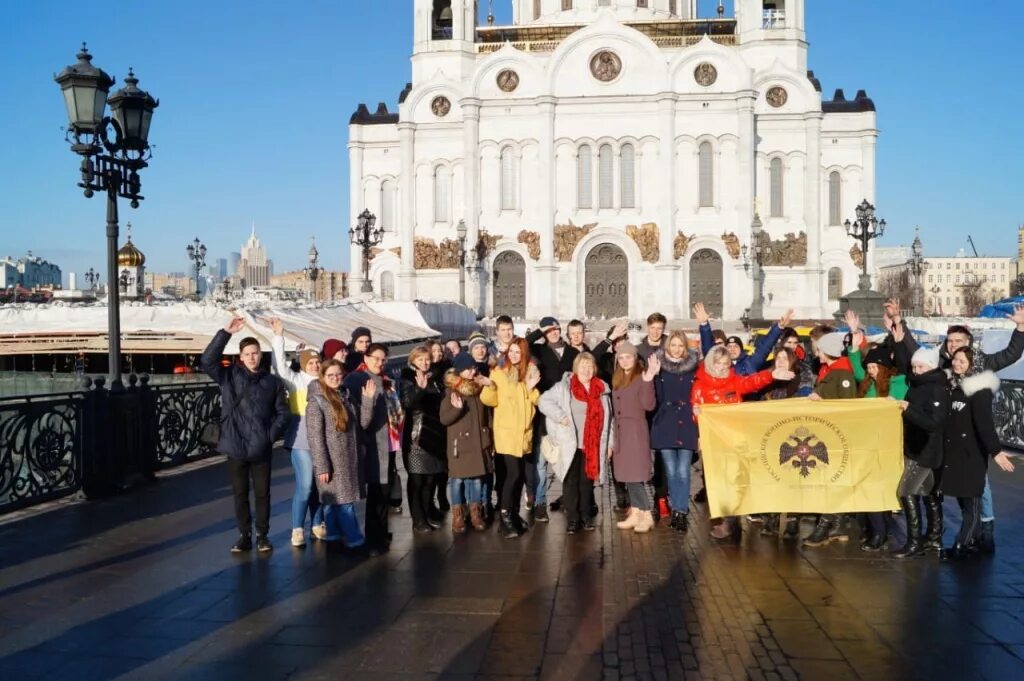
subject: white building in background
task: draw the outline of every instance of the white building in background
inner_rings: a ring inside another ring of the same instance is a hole
[[[272,261],[268,259],[266,250],[256,235],[253,224],[251,235],[247,242],[242,246],[238,265],[237,274],[242,280],[245,287],[258,286],[264,287],[270,285],[270,279],[273,273],[272,266]]]
[[[458,299],[458,223],[465,221],[468,256],[467,301],[483,313],[532,318],[553,312],[565,316],[638,318],[656,309],[674,318],[688,317],[692,302],[705,301],[717,315],[736,319],[751,305],[754,287],[748,262],[755,211],[764,223],[766,317],[795,306],[798,317],[827,317],[838,308],[838,296],[856,288],[858,268],[842,223],[862,199],[875,200],[876,107],[862,90],[850,101],[841,92],[823,102],[818,81],[808,69],[803,0],[735,0],[735,17],[697,18],[695,0],[514,0],[511,26],[478,25],[478,2],[471,0],[416,0],[411,83],[401,92],[397,114],[381,104],[374,113],[361,103],[350,124],[351,205],[354,214],[368,207],[384,230],[384,241],[370,263],[374,291],[393,291],[396,299]],[[353,291],[361,284],[361,267],[353,262]]]
[[[0,288],[4,289],[19,286],[26,289],[46,288],[59,289],[62,285],[62,273],[60,267],[29,252],[24,257],[16,259],[10,256],[0,258]]]

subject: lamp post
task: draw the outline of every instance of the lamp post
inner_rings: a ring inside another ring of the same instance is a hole
[[[350,242],[360,247],[362,252],[363,278],[361,289],[362,293],[372,293],[373,289],[369,276],[370,253],[371,249],[380,243],[383,237],[383,228],[375,228],[376,218],[367,208],[358,216],[356,226],[349,229]]]
[[[308,254],[309,265],[304,268],[305,275],[311,283],[310,290],[310,300],[316,300],[316,283],[323,270],[318,263],[318,251],[315,245],[315,237],[311,237],[313,242]]]
[[[753,268],[752,278],[754,285],[754,296],[750,307],[746,312],[750,320],[764,320],[764,272],[763,265],[768,253],[764,241],[763,224],[758,213],[755,212],[751,225],[751,249],[744,245],[741,249],[743,255],[745,271]]]
[[[95,270],[91,267],[84,275],[86,280],[90,286],[90,290],[95,290],[96,286],[100,279],[100,275],[94,271]]]
[[[869,291],[871,287],[871,278],[867,270],[869,244],[871,240],[883,236],[887,221],[877,219],[875,215],[875,207],[865,199],[855,208],[856,220],[852,223],[848,218],[844,224],[848,236],[856,240],[860,243],[862,254],[862,272],[858,285],[859,291]]]
[[[205,256],[206,258],[207,249],[196,236],[193,242],[186,247],[188,258],[192,261],[195,272],[196,290],[196,301],[200,301],[200,271],[206,264]]]
[[[130,68],[123,87],[108,98],[108,92],[115,82],[109,75],[91,64],[92,56],[83,43],[77,62],[65,68],[55,79],[62,91],[69,121],[66,136],[73,152],[82,156],[80,167],[81,180],[78,184],[88,199],[97,191],[105,191],[107,195],[106,227],[107,245],[107,293],[110,377],[112,390],[122,390],[120,355],[120,329],[117,252],[118,230],[118,196],[129,199],[132,208],[137,208],[142,198],[139,171],[147,166],[151,153],[148,137],[153,113],[160,102],[137,87],[138,80]],[[111,117],[104,116],[108,103],[111,111]]]
[[[915,227],[915,238],[912,244],[911,251],[911,257],[908,263],[910,271],[914,279],[914,286],[913,290],[914,296],[914,311],[916,315],[920,316],[924,314],[924,287],[923,274],[925,267],[923,256],[923,246],[919,234],[919,227]]]
[[[460,219],[456,229],[459,246],[459,301],[461,305],[465,305],[466,299],[465,293],[466,291],[466,283],[465,279],[466,271],[466,242],[467,228],[464,220]]]
[[[126,269],[121,271],[119,279],[120,289],[121,294],[127,296],[127,292],[130,281],[130,271]]]
[[[941,292],[942,288],[937,285],[933,285],[929,290],[933,295],[933,305],[932,314],[936,317],[939,313],[939,309],[942,301],[938,298],[937,294]]]

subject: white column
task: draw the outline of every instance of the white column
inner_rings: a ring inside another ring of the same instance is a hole
[[[828,299],[827,280],[822,274],[821,259],[821,250],[825,220],[822,219],[821,198],[822,175],[821,160],[821,127],[823,114],[813,113],[805,120],[806,142],[806,158],[804,172],[804,220],[807,231],[807,272],[813,290],[818,290],[818,304],[822,316],[830,314]]]
[[[401,266],[397,283],[396,300],[412,300],[415,296],[415,274],[413,266],[414,261],[415,203],[414,140],[415,128],[414,124],[401,121],[398,125],[400,146],[401,164],[399,187],[399,219],[401,239]]]
[[[364,210],[363,201],[363,163],[364,149],[361,142],[350,142],[349,146],[350,160],[350,215],[346,216],[346,224],[342,226],[345,233],[355,225],[356,216]],[[350,243],[349,247],[350,257],[350,291],[358,291],[361,286],[362,278],[362,255],[360,249]]]
[[[463,134],[464,204],[463,217],[467,230],[466,241],[467,252],[471,252],[478,240],[479,231],[480,199],[479,127],[480,123],[480,101],[473,99],[463,99],[461,103],[464,123]],[[479,313],[483,313],[484,297],[486,290],[484,277],[476,279],[467,276],[467,304],[477,309]]]
[[[864,196],[855,197],[854,202],[850,208],[859,204],[861,200],[866,199],[873,204],[875,203],[876,178],[876,174],[875,168],[877,133],[869,133],[862,137],[861,146],[863,171],[861,180]]]
[[[555,209],[555,148],[554,144],[555,124],[555,101],[553,97],[542,97],[539,101],[540,122],[538,155],[540,175],[540,195],[538,199],[542,208],[539,228],[541,240],[541,263],[547,265],[553,264],[553,233]],[[521,163],[518,167],[520,178],[519,187],[522,187],[523,168]],[[521,200],[528,200],[523,195]]]
[[[742,224],[749,225],[752,221],[754,210],[754,201],[757,194],[757,161],[756,156],[757,150],[755,146],[756,132],[754,111],[755,95],[752,91],[742,95],[738,103],[738,125],[737,166],[736,211]],[[763,221],[767,215],[761,215]],[[767,209],[761,209],[767,213]]]
[[[662,168],[661,189],[662,201],[658,217],[659,233],[659,265],[673,265],[673,247],[675,231],[676,194],[677,186],[675,155],[675,99],[673,95],[665,95],[659,100],[660,162]]]

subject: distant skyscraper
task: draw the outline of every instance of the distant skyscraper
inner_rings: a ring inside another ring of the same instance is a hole
[[[241,260],[239,272],[244,280],[245,286],[268,286],[270,282],[270,269],[265,248],[255,234],[255,228],[253,224],[250,238],[243,246],[241,252]]]
[[[228,275],[228,260],[220,257],[217,261],[217,277],[221,280],[226,279]]]
[[[238,252],[231,252],[228,263],[228,275],[233,276],[238,276],[241,259],[241,254]]]

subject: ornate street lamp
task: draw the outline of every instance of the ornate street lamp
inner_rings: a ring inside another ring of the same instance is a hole
[[[118,196],[129,199],[132,208],[137,208],[142,198],[139,171],[146,167],[151,154],[148,139],[153,112],[160,102],[137,87],[138,80],[130,68],[124,87],[107,98],[115,79],[91,64],[92,57],[84,43],[76,61],[54,77],[62,91],[69,121],[66,137],[73,151],[82,157],[80,168],[81,180],[78,184],[88,199],[97,191],[105,191],[107,195],[107,290],[109,351],[111,388],[119,391],[123,386],[121,380],[119,298],[117,253],[118,247]],[[111,111],[111,117],[104,116],[107,103]]]
[[[308,254],[309,265],[303,269],[307,279],[311,282],[310,291],[310,300],[316,300],[316,283],[320,275],[325,269],[320,267],[318,261],[318,251],[315,245],[315,236],[311,238],[313,242]]]
[[[193,242],[186,247],[188,258],[192,261],[195,272],[196,288],[196,300],[200,301],[200,271],[206,264],[206,257],[207,249],[196,236]]]
[[[100,279],[100,275],[91,267],[84,275],[86,280],[90,286],[90,290],[95,290],[96,286]]]
[[[764,320],[764,272],[763,265],[768,254],[763,243],[764,239],[763,224],[757,212],[755,212],[751,225],[751,246],[750,250],[745,244],[741,249],[744,263],[744,269],[748,271],[753,268],[752,278],[754,285],[754,296],[750,307],[746,312],[750,320]]]
[[[875,207],[865,199],[855,208],[856,220],[852,223],[848,218],[845,222],[844,226],[848,235],[860,243],[862,255],[862,272],[857,289],[868,292],[871,288],[871,278],[867,270],[869,244],[871,240],[881,237],[884,233],[886,223],[884,219],[878,220],[875,215]]]
[[[376,218],[367,208],[357,217],[357,225],[349,229],[350,242],[360,247],[362,252],[363,278],[361,289],[362,293],[372,293],[373,289],[369,276],[370,250],[382,242],[383,234],[383,228],[375,228]]]
[[[465,279],[466,271],[466,242],[467,228],[464,220],[460,219],[457,225],[456,232],[459,245],[459,301],[461,305],[465,305],[466,298],[465,294],[466,290],[466,283]]]
[[[938,296],[942,289],[937,285],[933,285],[929,290],[932,294],[933,299],[933,303],[932,316],[938,316],[941,304],[941,301]]]
[[[119,279],[120,290],[123,295],[127,295],[127,292],[130,281],[130,271],[127,269],[121,271]]]
[[[924,288],[923,273],[926,268],[923,257],[923,246],[919,234],[919,227],[915,227],[915,238],[912,244],[911,251],[911,257],[908,263],[910,271],[914,279],[913,291],[914,299],[913,303],[915,315],[922,316],[924,312]]]

